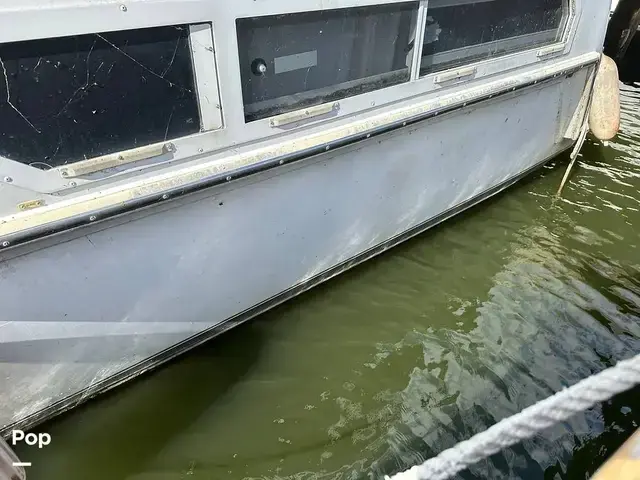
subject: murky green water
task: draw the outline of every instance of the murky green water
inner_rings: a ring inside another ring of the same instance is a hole
[[[497,198],[210,343],[177,362],[42,428],[52,434],[52,444],[43,450],[19,449],[22,460],[33,462],[28,480],[321,479],[379,478],[411,466],[566,386],[640,351],[640,90],[625,89],[622,134],[607,148],[590,140],[560,202],[552,200],[567,165],[549,166]],[[550,430],[546,434],[497,455],[462,474],[460,478],[586,478],[640,425],[640,389],[636,389]]]

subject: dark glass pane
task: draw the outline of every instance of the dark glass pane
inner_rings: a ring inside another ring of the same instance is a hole
[[[397,4],[330,10],[263,17],[237,19],[239,56],[246,121],[251,121],[313,105],[329,102],[408,81],[412,44],[411,36],[416,24],[418,1]]]
[[[0,45],[0,156],[43,169],[199,132],[199,114],[192,68],[187,26],[162,27],[12,43]]]
[[[558,42],[562,33],[563,13],[563,0],[487,0],[471,1],[449,0],[434,0],[429,2],[420,73],[425,74],[516,51]]]

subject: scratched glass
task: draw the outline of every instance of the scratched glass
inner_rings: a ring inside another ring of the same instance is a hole
[[[413,41],[419,2],[415,1],[392,4],[237,19],[236,23],[245,118],[249,122],[315,105],[334,101],[408,81],[412,55]]]
[[[567,0],[429,0],[421,62],[420,75],[423,75],[514,52],[542,46],[561,41],[568,10]]]
[[[189,26],[168,26],[155,28],[93,34],[2,44],[0,50],[0,156],[41,169],[47,169],[77,161],[196,133],[201,127],[188,38]]]

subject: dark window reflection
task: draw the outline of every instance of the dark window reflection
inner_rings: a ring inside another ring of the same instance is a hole
[[[428,17],[425,34],[420,73],[425,74],[516,51],[544,45],[559,41],[562,34],[563,14],[563,0],[485,0],[464,2],[448,0],[431,0],[428,7]]]
[[[200,121],[188,39],[188,26],[170,26],[154,28],[12,43],[0,45],[0,155],[22,163],[45,169],[77,161],[199,132]]]
[[[246,122],[367,92],[408,81],[418,2],[407,2],[398,4],[330,10],[273,16],[237,19],[237,30],[240,66]]]

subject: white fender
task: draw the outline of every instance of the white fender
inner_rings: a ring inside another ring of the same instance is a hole
[[[589,114],[589,127],[594,136],[603,142],[612,139],[618,133],[620,122],[620,103],[619,80],[617,67],[614,61],[606,55],[602,55],[601,61],[597,72],[593,90],[591,107]]]

